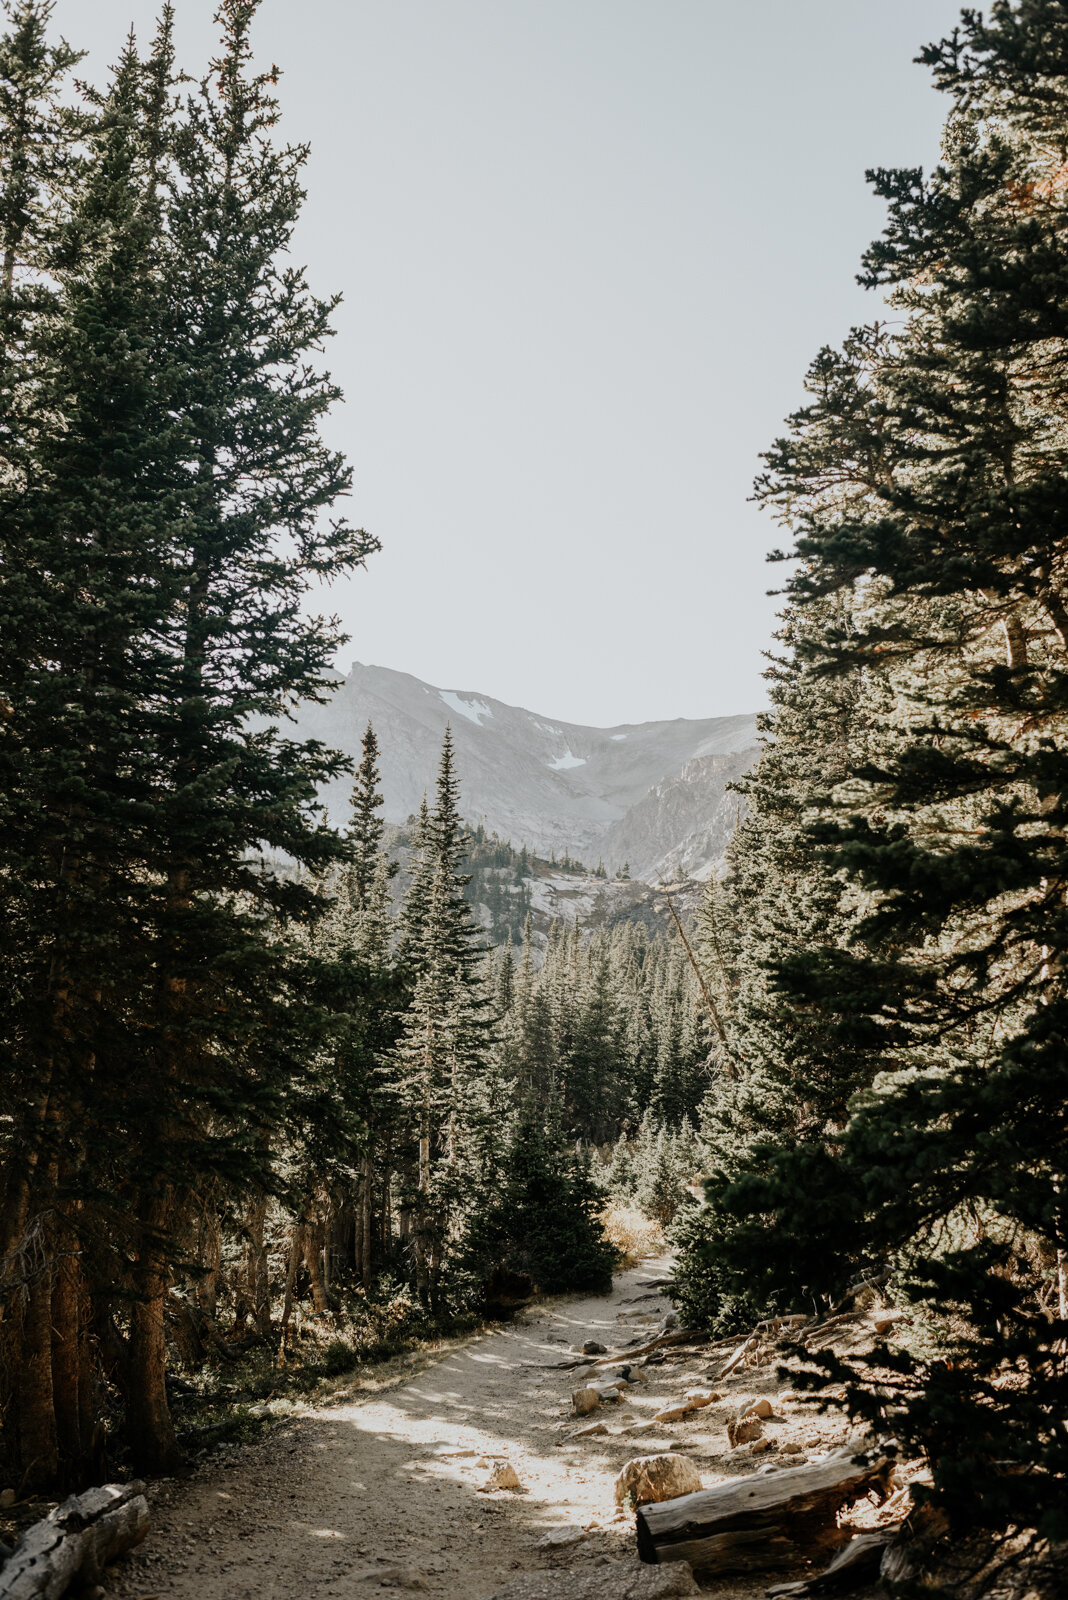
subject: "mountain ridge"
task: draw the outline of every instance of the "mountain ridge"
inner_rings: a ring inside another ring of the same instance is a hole
[[[707,877],[723,853],[737,810],[737,797],[725,795],[726,786],[756,758],[756,714],[700,719],[679,718],[598,728],[555,719],[502,702],[480,691],[442,689],[401,671],[355,662],[328,702],[302,704],[293,718],[301,737],[316,738],[357,758],[368,720],[378,737],[385,819],[400,824],[417,809],[424,791],[432,790],[445,726],[452,725],[463,815],[518,846],[525,844],[544,855],[565,850],[593,864],[600,858],[612,872],[627,862],[634,876],[647,877],[665,873]],[[344,779],[329,786],[322,797],[335,823],[347,814],[349,782]]]

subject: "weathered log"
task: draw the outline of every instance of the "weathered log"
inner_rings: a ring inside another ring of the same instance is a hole
[[[24,1532],[0,1573],[0,1600],[58,1600],[76,1580],[83,1584],[98,1584],[103,1580],[105,1566],[144,1538],[149,1528],[149,1508],[139,1483],[100,1486],[68,1499]]]
[[[660,1335],[644,1344],[619,1350],[592,1361],[589,1356],[580,1356],[573,1360],[552,1364],[562,1370],[570,1370],[580,1366],[588,1366],[592,1369],[612,1367],[624,1362],[632,1362],[636,1357],[662,1348],[689,1343],[696,1345],[704,1342],[705,1337],[699,1330],[687,1329]]]
[[[638,1554],[646,1562],[688,1561],[695,1569],[718,1572],[776,1569],[835,1546],[843,1539],[836,1521],[837,1512],[875,1488],[884,1489],[891,1463],[884,1454],[846,1449],[817,1462],[762,1475],[735,1477],[708,1489],[637,1511]]]

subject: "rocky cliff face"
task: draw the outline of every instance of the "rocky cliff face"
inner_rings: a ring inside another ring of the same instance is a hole
[[[641,876],[651,882],[707,877],[726,849],[738,817],[741,801],[739,796],[728,792],[727,786],[744,774],[757,758],[757,748],[753,745],[737,752],[699,756],[685,763],[680,774],[663,778],[609,830],[604,844],[605,858],[641,864]]]
[[[754,715],[627,724],[602,729],[566,723],[468,691],[441,690],[407,674],[357,663],[326,706],[303,706],[295,720],[298,736],[317,738],[356,757],[369,719],[379,740],[386,819],[399,823],[416,810],[424,790],[432,790],[445,726],[451,724],[456,748],[462,808],[468,820],[543,855],[568,851],[592,866],[601,858],[612,873],[627,861],[633,876],[655,881],[660,874],[705,877],[721,855],[737,812],[737,798],[724,793],[727,783],[756,759]],[[344,820],[349,785],[340,783],[324,796],[335,822]]]

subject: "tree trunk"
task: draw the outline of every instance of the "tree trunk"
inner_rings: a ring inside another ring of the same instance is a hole
[[[200,1234],[200,1266],[208,1268],[196,1279],[196,1298],[200,1309],[213,1319],[217,1315],[218,1277],[221,1266],[221,1238],[216,1208],[212,1205],[204,1209]]]
[[[126,1372],[126,1424],[132,1451],[139,1468],[154,1475],[169,1475],[182,1463],[168,1406],[165,1383],[166,1363],[164,1304],[168,1286],[166,1270],[149,1242],[143,1244],[135,1285],[138,1298],[132,1303]]]
[[[314,1225],[303,1229],[304,1256],[309,1272],[313,1302],[313,1308],[316,1313],[324,1313],[330,1309],[321,1266],[325,1231],[321,1225]]]
[[[291,1238],[283,1307],[281,1319],[281,1328],[283,1336],[283,1343],[292,1311],[296,1276],[303,1253],[303,1239],[304,1229],[302,1224],[294,1223]]]
[[[58,1469],[58,1444],[53,1394],[51,1332],[52,1263],[47,1261],[40,1269],[28,1287],[23,1309],[19,1355],[19,1379],[17,1390],[19,1453],[22,1488],[41,1488],[55,1483]]]
[[[87,1353],[87,1342],[83,1336],[83,1303],[81,1267],[74,1236],[66,1231],[59,1236],[59,1249],[54,1268],[51,1308],[51,1350],[53,1397],[59,1459],[59,1481],[63,1488],[83,1488],[86,1482],[85,1441],[81,1433],[84,1413],[83,1393],[90,1385],[90,1372],[82,1369]]]
[[[264,1233],[267,1204],[265,1197],[254,1202],[249,1214],[248,1223],[247,1269],[249,1296],[251,1302],[254,1327],[261,1336],[270,1337],[271,1325],[268,1262],[264,1241]]]
[[[360,1263],[361,1280],[365,1288],[370,1288],[372,1268],[373,1181],[373,1164],[369,1153],[363,1160],[363,1182],[361,1200],[361,1223],[362,1247]]]

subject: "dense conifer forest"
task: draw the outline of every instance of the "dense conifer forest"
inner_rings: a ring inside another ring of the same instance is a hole
[[[330,695],[338,625],[308,609],[317,585],[358,571],[378,546],[342,515],[350,469],[319,432],[338,395],[322,362],[333,311],[288,256],[309,152],[280,136],[274,74],[253,70],[250,33],[259,0],[221,0],[221,52],[198,83],[175,64],[170,4],[147,46],[129,39],[105,88],[75,88],[80,56],[51,31],[49,0],[8,0],[0,68],[0,1474],[23,1492],[81,1489],[119,1470],[171,1474],[184,1460],[180,1406],[212,1363],[258,1354],[261,1392],[314,1357],[326,1371],[426,1331],[467,1327],[511,1296],[607,1288],[617,1259],[606,1207],[631,1207],[670,1231],[678,1312],[692,1329],[742,1334],[770,1315],[833,1310],[859,1281],[887,1286],[919,1331],[861,1359],[814,1353],[807,1381],[838,1384],[849,1415],[931,1467],[927,1497],[951,1529],[1068,1540],[1068,903],[1068,6],[1061,0],[1000,0],[921,53],[947,103],[943,146],[934,169],[872,172],[889,221],[860,268],[890,311],[812,361],[803,404],[767,452],[755,495],[784,529],[781,612],[759,763],[739,785],[743,817],[692,928],[532,926],[528,852],[467,823],[450,736],[420,814],[400,833],[384,824],[375,730],[367,728],[346,827],[329,827],[318,793],[347,769],[339,754],[286,736],[286,708]]]

